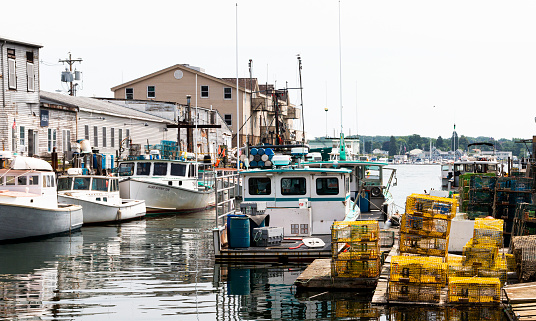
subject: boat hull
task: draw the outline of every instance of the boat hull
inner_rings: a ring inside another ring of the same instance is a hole
[[[119,182],[120,198],[139,199],[145,200],[147,212],[172,211],[186,211],[201,210],[211,206],[214,201],[214,192],[210,191],[200,191],[188,189],[176,186],[172,186],[151,182],[147,182],[134,179],[127,179]]]
[[[67,205],[56,208],[42,208],[12,204],[0,204],[0,241],[28,238],[56,234],[75,230],[81,227],[83,223],[83,216],[82,207],[78,205]]]
[[[58,202],[66,204],[75,204],[83,207],[83,223],[86,224],[121,221],[129,220],[139,218],[145,216],[146,212],[145,202],[140,200],[123,199],[122,204],[116,205],[93,201],[84,200],[64,195],[58,195]]]

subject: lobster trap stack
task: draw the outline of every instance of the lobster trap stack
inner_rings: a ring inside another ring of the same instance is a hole
[[[457,204],[456,199],[438,197],[420,194],[413,194],[407,197],[406,206],[406,211],[402,219],[401,225],[400,242],[400,253],[415,254],[429,256],[435,256],[445,258],[448,253],[448,245],[451,221],[455,217]]]
[[[380,257],[381,257],[379,240],[380,234],[379,226],[377,221],[342,221],[338,222],[334,222],[331,229],[332,235],[332,246],[331,275],[335,277],[370,278],[378,278],[380,271]]]

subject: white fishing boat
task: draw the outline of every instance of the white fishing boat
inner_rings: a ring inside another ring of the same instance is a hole
[[[145,200],[124,199],[120,197],[119,188],[119,177],[91,175],[82,175],[82,169],[78,168],[73,168],[68,170],[68,176],[58,178],[58,201],[61,203],[82,205],[84,212],[84,224],[109,222],[129,220],[142,217],[146,214]]]
[[[0,169],[0,241],[19,239],[49,235],[72,231],[81,227],[83,223],[83,214],[81,205],[58,204],[57,195],[56,178],[51,166],[46,161],[30,157],[16,156],[6,169]]]
[[[133,160],[120,161],[118,169],[120,197],[124,198],[145,200],[148,212],[171,211],[191,211],[204,209],[214,204],[214,192],[209,183],[200,182],[197,176],[198,170],[198,163],[188,161],[164,159],[137,159]]]

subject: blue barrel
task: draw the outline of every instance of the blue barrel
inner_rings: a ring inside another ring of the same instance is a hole
[[[257,155],[258,151],[257,148],[253,148],[250,150],[250,154],[253,155]]]
[[[266,148],[265,150],[265,154],[269,156],[271,158],[270,156],[273,156],[274,155],[274,151],[270,148]]]
[[[254,161],[250,161],[250,167],[257,167],[258,166],[258,162],[253,160]]]
[[[258,151],[258,155],[262,155],[261,156],[265,154],[265,149],[261,148],[259,148]]]
[[[259,167],[264,167],[265,166],[265,162],[261,161],[258,161],[257,164]]]
[[[230,248],[245,248],[250,247],[250,225],[249,218],[245,217],[231,217],[230,219],[229,232],[230,230],[229,245]]]

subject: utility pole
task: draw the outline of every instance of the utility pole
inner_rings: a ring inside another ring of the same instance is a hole
[[[60,59],[59,62],[63,63],[67,63],[69,66],[69,71],[72,75],[73,70],[72,69],[72,65],[76,62],[82,63],[82,58],[72,59],[70,51],[69,53],[69,58],[67,59]],[[70,81],[70,86],[69,95],[71,96],[75,96],[75,91],[73,87],[73,81]]]

